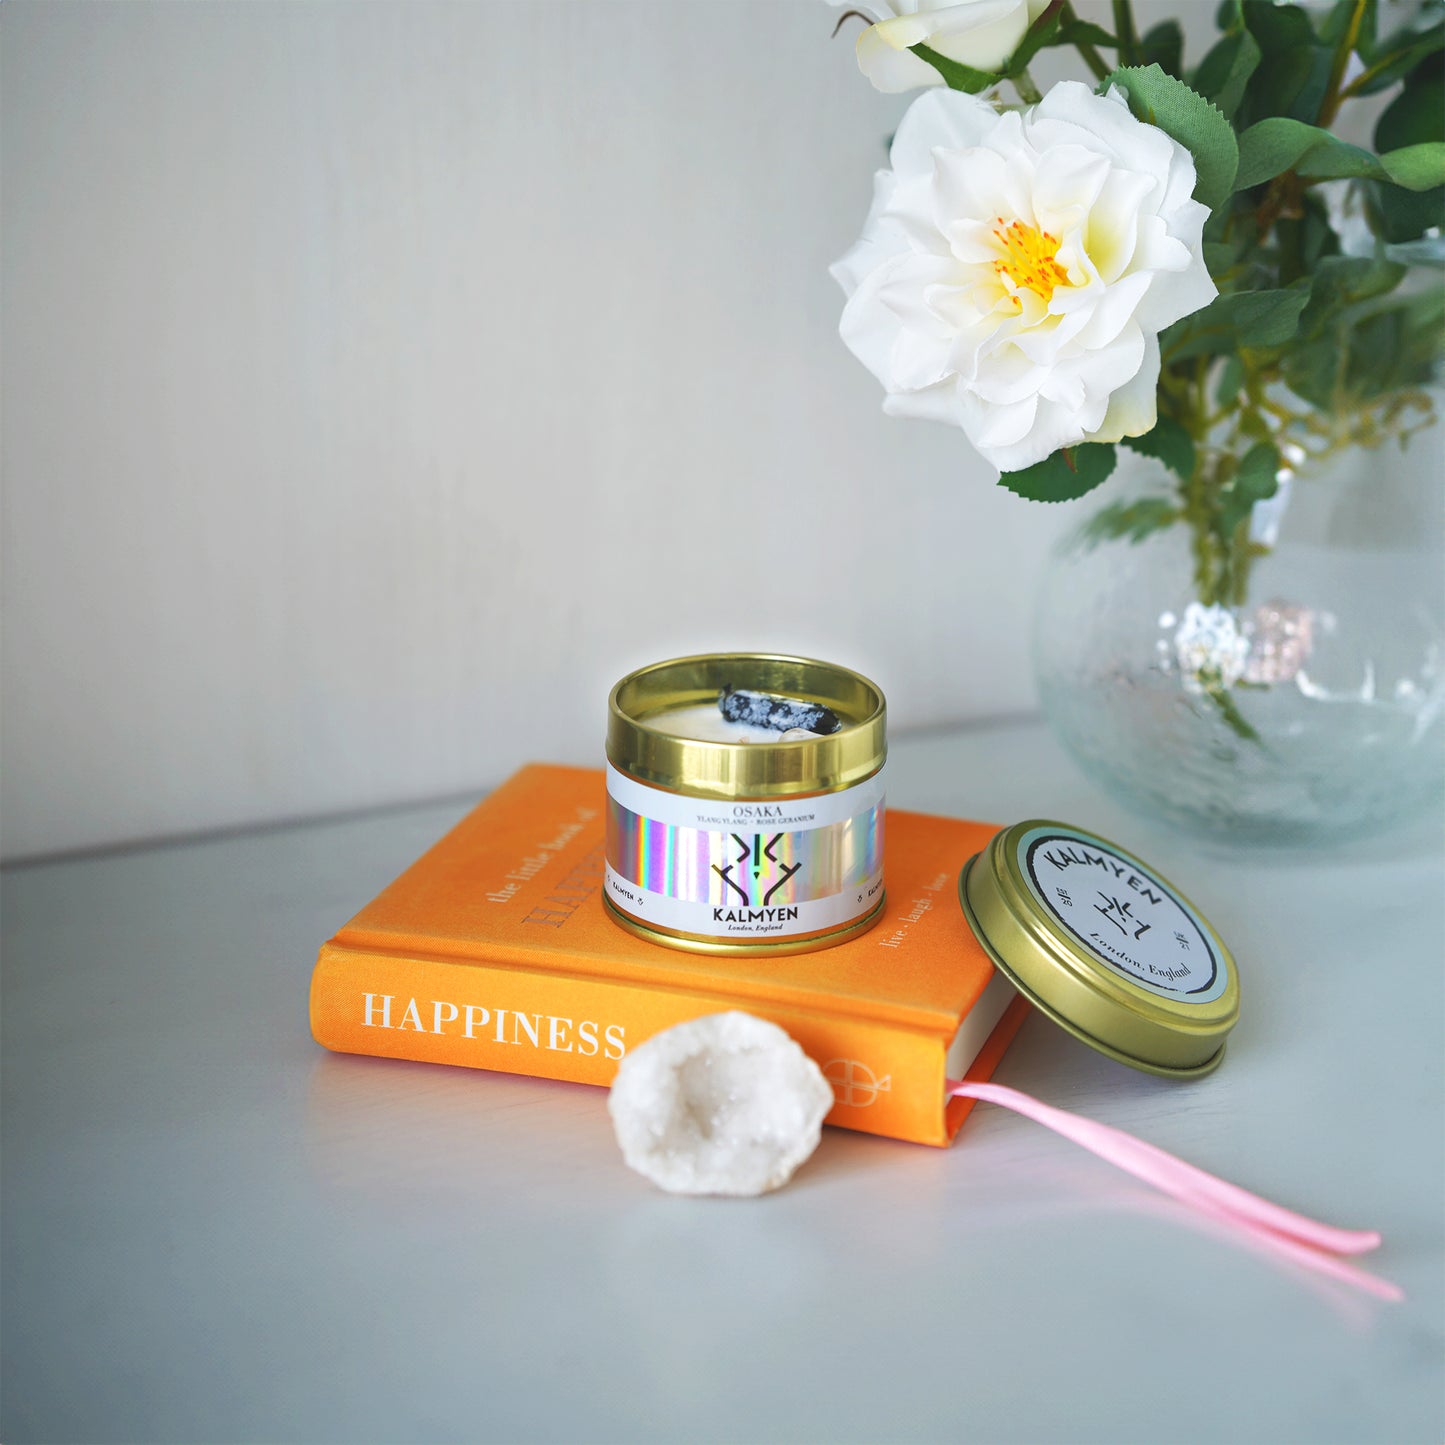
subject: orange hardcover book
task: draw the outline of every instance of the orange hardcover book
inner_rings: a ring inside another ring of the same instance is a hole
[[[606,795],[601,771],[534,764],[517,772],[323,946],[311,981],[312,1034],[327,1049],[609,1085],[624,1053],[673,1023],[733,1007],[752,1012],[785,1028],[823,1069],[837,1095],[828,1123],[938,1146],[951,1141],[973,1101],[944,1098],[946,1078],[988,1079],[1028,1008],[994,968],[965,923],[954,892],[959,869],[997,831],[992,825],[897,811],[888,812],[885,915],[871,931],[832,948],[780,957],[702,956],[645,942],[610,921],[601,902]]]

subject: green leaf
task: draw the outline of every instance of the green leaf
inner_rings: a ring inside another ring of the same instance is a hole
[[[1374,146],[1377,152],[1385,152],[1438,139],[1445,134],[1445,56],[1436,55],[1415,69],[1400,92],[1380,116],[1374,132]]]
[[[1296,4],[1277,4],[1272,0],[1245,0],[1242,9],[1244,22],[1266,55],[1277,55],[1317,44],[1317,38],[1306,11]]]
[[[1234,174],[1234,191],[1246,191],[1250,186],[1261,185],[1286,172],[1329,132],[1285,116],[1272,116],[1240,132],[1240,164]]]
[[[1280,258],[1279,284],[1286,285],[1311,274],[1319,262],[1326,256],[1339,253],[1339,240],[1332,226],[1327,207],[1319,195],[1307,192],[1303,197],[1301,212],[1295,216],[1282,216],[1276,221],[1274,230]]]
[[[1441,357],[1442,321],[1445,317],[1445,288],[1437,284],[1430,292],[1410,296],[1355,323],[1349,333],[1349,353],[1340,386],[1347,396],[1369,399],[1405,388],[1425,386],[1438,376]]]
[[[1206,240],[1203,245],[1203,252],[1205,263],[1211,275],[1217,279],[1229,271],[1239,259],[1240,247],[1234,242],[1218,242]]]
[[[1433,227],[1445,228],[1445,187],[1438,187],[1422,192],[1410,192],[1390,184],[1372,185],[1372,211],[1376,228],[1388,244],[1403,244],[1415,241]]]
[[[1156,459],[1183,479],[1188,480],[1193,474],[1196,457],[1195,441],[1177,420],[1167,416],[1160,416],[1154,428],[1144,436],[1124,438],[1123,444],[1140,454]]]
[[[1052,454],[1040,462],[1019,471],[1001,473],[999,484],[1025,499],[1045,502],[1063,502],[1081,497],[1105,481],[1114,469],[1116,459],[1115,448],[1110,444],[1085,443]]]
[[[1241,112],[1245,122],[1268,116],[1285,115],[1308,121],[1314,121],[1323,101],[1333,65],[1335,46],[1319,42],[1305,10],[1296,5],[1277,5],[1268,0],[1244,0],[1244,17],[1249,30],[1260,46],[1264,60],[1251,79]]]
[[[1432,189],[1445,183],[1445,142],[1431,141],[1404,147],[1387,152],[1379,157],[1380,164],[1393,183],[1411,192],[1420,192]]]
[[[1373,59],[1377,47],[1378,25],[1378,0],[1365,0],[1365,8],[1356,39],[1355,50],[1367,64]],[[1339,0],[1343,5],[1346,0]]]
[[[1248,496],[1252,502],[1266,499],[1274,495],[1277,489],[1277,475],[1280,465],[1280,454],[1272,443],[1260,443],[1249,450],[1241,460],[1233,484],[1236,490]]]
[[[1229,356],[1224,363],[1217,380],[1214,395],[1215,404],[1222,407],[1228,407],[1235,402],[1244,384],[1245,375],[1242,361],[1236,356]]]
[[[1171,362],[1197,355],[1228,354],[1242,347],[1257,348],[1281,346],[1291,340],[1298,331],[1300,315],[1309,298],[1309,281],[1303,280],[1287,288],[1237,292],[1219,296],[1206,307],[1168,329],[1160,339],[1166,359]]]
[[[1277,116],[1262,120],[1242,132],[1239,137],[1239,164],[1235,179],[1236,190],[1243,190],[1265,182],[1291,169],[1315,147],[1326,145],[1345,146],[1327,131],[1287,117]],[[1351,152],[1359,148],[1347,147]]]
[[[1379,158],[1369,151],[1340,140],[1324,131],[1320,133],[1327,137],[1309,146],[1290,166],[1301,176],[1319,179],[1367,178],[1386,179]],[[1302,123],[1288,122],[1294,126]],[[1310,131],[1318,128],[1304,127]]]
[[[1311,270],[1324,256],[1336,254],[1340,251],[1339,238],[1335,231],[1328,204],[1325,198],[1317,192],[1307,192],[1302,199],[1304,212],[1301,224],[1305,233],[1301,253],[1306,269]]]
[[[1291,170],[1309,179],[1364,178],[1387,181],[1413,191],[1423,191],[1445,183],[1445,142],[1435,141],[1404,147],[1377,157],[1372,152],[1340,140],[1327,130],[1286,117],[1271,117],[1246,129],[1239,138],[1239,161],[1234,186],[1242,191]]]
[[[1278,485],[1277,475],[1281,460],[1279,452],[1274,443],[1262,441],[1255,444],[1242,458],[1232,483],[1222,494],[1220,506],[1220,530],[1228,538],[1241,522],[1245,520],[1254,504],[1275,495]]]
[[[1117,69],[1103,84],[1117,85],[1127,94],[1134,115],[1160,128],[1193,154],[1197,176],[1193,196],[1212,210],[1224,202],[1232,192],[1239,151],[1232,126],[1218,108],[1181,81],[1165,73],[1157,64]]]
[[[1182,78],[1183,31],[1179,21],[1170,19],[1155,25],[1143,35],[1141,42],[1142,57],[1145,64],[1157,64],[1168,74],[1177,78]]]
[[[909,48],[913,53],[937,70],[949,88],[971,94],[975,94],[1002,82],[1003,76],[979,70],[952,60],[923,43]]]
[[[1116,502],[1100,510],[1084,528],[1083,535],[1086,548],[1090,549],[1102,542],[1124,538],[1136,545],[1152,534],[1180,520],[1182,513],[1178,505],[1166,497],[1144,497],[1132,502]]]
[[[1192,77],[1192,88],[1214,102],[1226,116],[1233,116],[1238,108],[1249,80],[1260,63],[1262,52],[1249,31],[1241,30],[1222,38],[1207,54]]]
[[[1327,329],[1307,346],[1294,348],[1283,357],[1281,367],[1283,375],[1290,389],[1304,400],[1324,412],[1328,412],[1336,402],[1335,391],[1337,379],[1341,369],[1341,336]]]
[[[1374,399],[1427,385],[1438,372],[1445,329],[1445,286],[1438,284],[1425,291],[1394,295],[1382,303],[1378,298],[1336,311],[1319,335],[1310,339],[1309,344],[1291,348],[1282,359],[1283,378],[1294,392],[1322,410],[1353,409]]]
[[[1291,340],[1297,332],[1300,315],[1308,299],[1308,283],[1297,283],[1291,288],[1236,293],[1219,298],[1206,311],[1219,304],[1219,314],[1227,316],[1235,331],[1241,346],[1255,348],[1279,346]]]
[[[1265,57],[1251,79],[1244,100],[1234,117],[1241,130],[1261,119],[1279,115],[1306,120],[1315,119],[1315,112],[1306,113],[1300,98],[1316,70],[1316,50],[1311,47]]]
[[[1414,68],[1397,96],[1381,115],[1374,133],[1375,150],[1385,153],[1445,136],[1445,54],[1436,53]],[[1371,186],[1373,221],[1379,234],[1391,245],[1404,245],[1415,241],[1433,227],[1445,227],[1445,187],[1434,187],[1422,192],[1407,192],[1391,185]]]
[[[1335,256],[1322,260],[1316,268],[1311,281],[1310,301],[1301,315],[1299,335],[1305,340],[1316,337],[1337,318],[1340,311],[1394,290],[1406,274],[1406,267],[1382,258]]]
[[[1224,33],[1233,33],[1244,26],[1243,11],[1243,0],[1220,0],[1215,13],[1215,28]]]

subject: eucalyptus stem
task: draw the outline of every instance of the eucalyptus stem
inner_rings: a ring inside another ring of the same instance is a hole
[[[1074,38],[1073,43],[1080,56],[1097,79],[1104,79],[1113,69],[1104,60],[1094,45],[1085,38]],[[1078,23],[1078,17],[1070,0],[1065,0],[1060,14],[1065,26]]]
[[[1205,693],[1219,711],[1225,723],[1243,740],[1263,746],[1262,738],[1258,732],[1241,713],[1228,688],[1220,684],[1214,684],[1205,688]]]
[[[1317,120],[1318,126],[1327,127],[1338,112],[1346,93],[1341,90],[1341,84],[1350,56],[1354,49],[1369,0],[1356,0],[1345,34],[1336,49]]]
[[[1038,104],[1043,98],[1042,94],[1026,68],[1011,77],[1014,86],[1021,99],[1027,104]]]
[[[1365,86],[1372,82],[1392,64],[1397,57],[1387,56],[1364,70],[1337,94],[1331,115],[1335,114],[1343,102],[1360,94]]]
[[[1134,22],[1130,0],[1112,0],[1112,8],[1115,32],[1119,45],[1118,57],[1121,66],[1129,66],[1137,64],[1140,58],[1138,37]]]

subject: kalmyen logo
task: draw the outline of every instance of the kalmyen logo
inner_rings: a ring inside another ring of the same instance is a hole
[[[772,836],[765,844],[761,835],[754,836],[750,844],[737,834],[730,835],[740,850],[736,858],[726,865],[713,864],[712,869],[722,880],[725,887],[736,893],[743,904],[749,906],[760,902],[762,906],[770,905],[774,896],[803,866],[799,863],[789,864],[780,860],[774,851],[786,835],[781,833]],[[765,872],[769,874],[769,883],[760,900],[754,896],[763,885]],[[778,875],[775,880],[770,877],[775,869]]]

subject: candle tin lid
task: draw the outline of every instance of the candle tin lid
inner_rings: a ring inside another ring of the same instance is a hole
[[[1219,936],[1187,898],[1149,866],[1111,842],[1077,828],[1045,820],[1028,820],[1003,830],[962,868],[959,899],[973,932],[1003,974],[1038,1008],[1075,1036],[1107,1056],[1147,1072],[1178,1078],[1202,1077],[1218,1066],[1240,1005],[1235,960]]]

